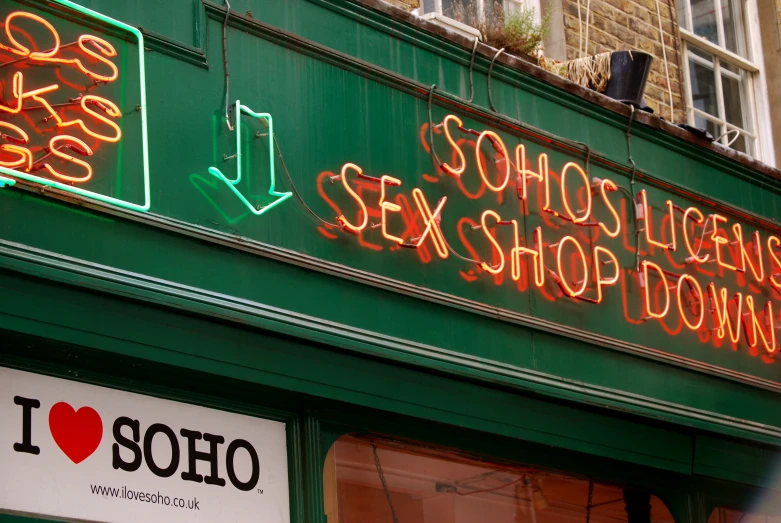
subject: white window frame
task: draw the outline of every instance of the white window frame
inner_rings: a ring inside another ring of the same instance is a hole
[[[721,119],[698,110],[693,106],[689,62],[691,56],[696,63],[699,58],[688,51],[690,45],[715,56],[714,69],[719,114],[724,116],[720,61],[725,61],[747,72],[746,107],[742,107],[752,125],[750,137],[754,137],[754,157],[772,166],[776,165],[772,136],[772,129],[769,117],[769,103],[766,78],[763,72],[764,59],[761,44],[759,19],[756,0],[738,0],[742,13],[742,24],[738,27],[739,37],[745,41],[747,58],[742,57],[693,33],[688,27],[693,27],[690,0],[679,0],[684,3],[685,20],[679,22],[679,29],[682,41],[682,64],[684,75],[687,106],[687,118],[690,125],[694,125],[695,115],[707,118],[719,124],[722,130],[725,126],[729,129],[735,128]],[[719,41],[724,42],[721,0],[714,0],[715,11]],[[728,143],[730,135],[722,138],[722,144]]]
[[[535,9],[535,19],[537,24],[541,23],[541,7],[540,0],[500,0],[506,13],[510,11],[509,6],[516,5],[521,6],[530,7]],[[476,8],[478,11],[478,19],[482,21],[484,14],[485,1],[486,2],[495,0],[474,0]],[[442,0],[435,0],[435,12],[441,16],[445,16],[443,14]]]

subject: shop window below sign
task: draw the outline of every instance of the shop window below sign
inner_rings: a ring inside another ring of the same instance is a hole
[[[454,453],[433,450],[404,443],[344,436],[333,445],[326,459],[324,471],[325,514],[329,523],[522,523],[673,523],[673,517],[660,499],[645,491],[622,486],[599,483],[587,478],[525,466],[498,464],[467,458]]]

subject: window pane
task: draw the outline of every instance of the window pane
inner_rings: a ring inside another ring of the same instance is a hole
[[[473,26],[477,24],[476,8],[473,0],[442,0],[442,13],[443,15]]]
[[[708,131],[714,138],[718,138],[722,133],[720,125],[710,120],[704,118],[699,115],[695,115],[695,122],[694,126],[700,129],[704,129]]]
[[[714,56],[711,54],[696,47],[690,45],[686,47],[690,53],[699,57],[709,62],[712,69],[713,67]]]
[[[725,39],[724,46],[729,50],[740,55],[744,54],[744,47],[743,42],[739,41],[739,38],[742,33],[740,26],[742,18],[740,15],[740,6],[741,4],[739,0],[721,0],[722,11],[722,15],[724,26],[724,35]]]
[[[693,107],[712,115],[718,117],[716,94],[715,78],[714,71],[690,59],[689,64],[692,99]]]
[[[744,128],[747,127],[744,120],[742,107],[743,105],[743,95],[740,81],[722,75],[722,87],[724,102],[725,114],[725,118],[727,122],[736,126]]]
[[[684,0],[676,2],[677,6],[677,16],[678,22],[681,27],[685,29],[691,30],[688,23],[686,19],[686,11],[685,6],[687,2]]]
[[[717,30],[715,5],[713,0],[692,0],[691,5],[693,29],[694,33],[718,45],[718,35]]]
[[[326,461],[324,473],[325,510],[329,523],[381,523],[394,521],[393,513],[400,523],[569,523],[588,520],[593,523],[629,523],[627,504],[636,520],[656,523],[673,523],[673,519],[663,502],[646,492],[592,482],[585,478],[528,468],[468,459],[458,455],[400,443],[370,441],[344,436],[334,444]]]

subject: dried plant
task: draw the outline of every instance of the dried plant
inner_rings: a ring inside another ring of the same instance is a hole
[[[479,14],[474,0],[455,0],[449,14],[455,19],[478,29],[484,42],[496,48],[504,48],[509,54],[522,54],[537,57],[543,48],[543,41],[549,30],[550,22],[549,14],[544,15],[540,23],[535,22],[536,14],[535,9],[523,7],[513,13],[505,13],[502,2],[488,0],[484,5],[484,12]]]

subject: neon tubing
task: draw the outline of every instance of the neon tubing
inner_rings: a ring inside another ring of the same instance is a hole
[[[380,205],[381,209],[381,230],[383,237],[395,243],[400,244],[404,243],[403,239],[397,236],[390,234],[387,230],[387,212],[401,212],[402,208],[400,205],[386,200],[386,185],[397,186],[401,186],[401,180],[384,174],[380,179],[381,187]]]
[[[645,300],[647,315],[652,318],[663,319],[669,311],[670,305],[669,288],[665,274],[659,266],[652,262],[644,260],[640,263],[643,265],[644,289]],[[651,309],[650,283],[648,270],[649,266],[655,270],[662,279],[665,297],[665,306],[662,313],[653,312]]]
[[[600,221],[599,224],[600,228],[611,238],[615,238],[621,233],[621,222],[615,208],[608,199],[607,195],[607,191],[616,191],[617,187],[614,182],[608,179],[603,179],[600,183],[600,190],[603,200],[614,218],[616,222],[616,227],[614,231],[609,230],[605,224]]]
[[[718,222],[725,223],[728,221],[726,217],[716,214],[712,215],[713,225],[713,231],[711,235],[711,241],[713,241],[715,245],[717,263],[722,267],[737,271],[737,267],[730,264],[722,260],[721,253],[721,246],[730,244],[728,238],[722,236],[718,236],[719,231],[718,226]]]
[[[573,162],[568,162],[562,169],[560,181],[563,205],[568,215],[574,224],[585,222],[590,217],[592,208],[592,198],[590,184],[587,175],[580,166]],[[575,169],[581,176],[586,186],[587,202],[586,211],[580,219],[572,210],[569,204],[565,184],[567,171],[571,168]]]
[[[765,316],[769,329],[769,336],[767,336],[762,328],[759,324],[755,308],[753,296],[747,294],[746,299],[747,308],[749,309],[750,322],[752,329],[752,338],[749,345],[753,348],[757,346],[760,336],[767,353],[773,355],[777,349],[776,344],[775,327],[774,329],[772,302],[768,301],[765,307]]]
[[[737,223],[733,225],[733,233],[735,234],[738,244],[741,257],[741,265],[743,273],[748,266],[756,281],[762,283],[765,278],[764,266],[761,248],[761,241],[758,230],[754,232],[753,246],[757,260],[756,264],[752,261],[747,252],[743,239],[743,233],[741,225]],[[757,270],[757,264],[760,269]]]
[[[725,327],[726,323],[732,343],[737,344],[740,339],[740,332],[742,313],[741,315],[742,308],[743,296],[741,292],[736,293],[734,299],[737,304],[737,310],[734,324],[730,321],[727,294],[727,288],[721,288],[720,294],[716,293],[716,288],[714,284],[710,282],[708,289],[713,305],[713,310],[716,314],[718,326],[716,334],[719,339],[724,339],[726,334]]]
[[[458,145],[453,139],[447,125],[450,120],[454,121],[457,125],[459,129],[463,129],[463,123],[456,115],[447,115],[443,122],[443,128],[447,140],[457,153],[460,163],[460,167],[456,168],[451,167],[448,163],[444,163],[440,166],[447,174],[455,178],[459,178],[465,170],[466,166],[466,162],[464,153]]]
[[[448,258],[449,252],[438,222],[441,218],[441,212],[444,206],[447,201],[447,197],[443,197],[439,202],[433,213],[428,204],[422,191],[418,188],[414,188],[412,192],[413,197],[426,226],[423,232],[418,239],[416,244],[414,244],[416,248],[420,247],[428,235],[431,235],[432,241],[439,256],[444,259]]]
[[[679,311],[680,316],[684,323],[690,330],[697,331],[701,327],[704,320],[705,306],[701,287],[695,278],[688,274],[683,274],[679,279],[677,283],[677,288],[676,292]],[[690,323],[683,311],[684,309],[681,293],[684,280],[690,281],[697,292],[699,309],[700,309],[698,321],[694,324]]]
[[[237,176],[234,180],[230,180],[222,174],[220,170],[215,167],[208,168],[208,172],[223,182],[254,215],[259,216],[272,209],[291,197],[293,192],[282,193],[275,191],[275,174],[273,122],[272,116],[267,113],[257,113],[242,104],[237,100],[235,104],[236,110],[236,129],[235,127],[237,152],[236,151]],[[270,187],[267,193],[277,199],[273,202],[259,208],[254,206],[236,189],[236,185],[241,182],[242,174],[241,116],[241,112],[254,118],[267,120],[268,128],[269,166]],[[344,178],[344,167],[342,174]],[[346,183],[346,188],[350,190]]]
[[[494,192],[501,192],[508,184],[510,177],[510,166],[509,155],[505,145],[499,136],[495,133],[491,131],[483,131],[478,138],[475,147],[476,159],[479,173],[486,187]],[[480,148],[482,141],[486,136],[491,136],[494,140],[500,144],[504,158],[505,170],[504,181],[498,186],[494,186],[488,179],[482,164],[480,150]]]
[[[696,213],[697,217],[694,223],[701,224],[705,221],[703,214],[695,207],[690,207],[685,210],[683,217],[683,222],[682,226],[684,243],[691,258],[700,263],[706,263],[710,257],[709,253],[701,257],[697,255],[692,244],[688,234],[687,223],[690,214]]]
[[[778,255],[777,256],[772,245],[774,242],[776,247],[781,246],[781,240],[776,236],[772,235],[768,237],[767,243],[768,251],[772,260],[780,271],[781,269],[781,260]],[[770,274],[768,279],[773,287],[781,291],[781,271],[774,274],[772,268],[769,270]]]
[[[137,204],[38,176],[31,174],[10,169],[0,166],[0,174],[2,174],[47,186],[86,198],[133,211],[146,212],[151,208],[151,197],[149,169],[147,111],[145,80],[144,41],[142,33],[136,28],[87,8],[81,6],[69,0],[51,0],[57,4],[67,7],[85,16],[93,18],[130,33],[137,39],[138,46],[140,97],[140,108],[142,124],[142,154],[144,193],[144,204]]]
[[[584,252],[578,241],[573,237],[568,235],[563,237],[558,243],[557,258],[557,267],[560,280],[560,286],[565,290],[569,297],[577,297],[585,292],[588,282],[588,267]],[[571,288],[563,274],[561,258],[564,244],[569,241],[573,242],[577,248],[581,258],[583,267],[584,275],[580,288],[576,291]]]
[[[499,261],[498,266],[494,268],[483,261],[479,267],[485,271],[495,275],[500,273],[503,271],[505,264],[505,257],[501,247],[497,240],[492,236],[487,226],[486,219],[487,215],[493,217],[497,222],[501,221],[500,216],[495,212],[491,210],[485,210],[481,216],[481,230],[483,231],[493,247],[499,255]]]
[[[616,256],[607,248],[599,246],[595,246],[593,250],[594,266],[596,278],[597,298],[595,303],[602,303],[603,296],[602,287],[606,285],[613,285],[618,281],[620,274],[620,268]],[[615,274],[611,278],[603,279],[601,273],[601,264],[599,256],[599,252],[605,253],[615,268]]]

